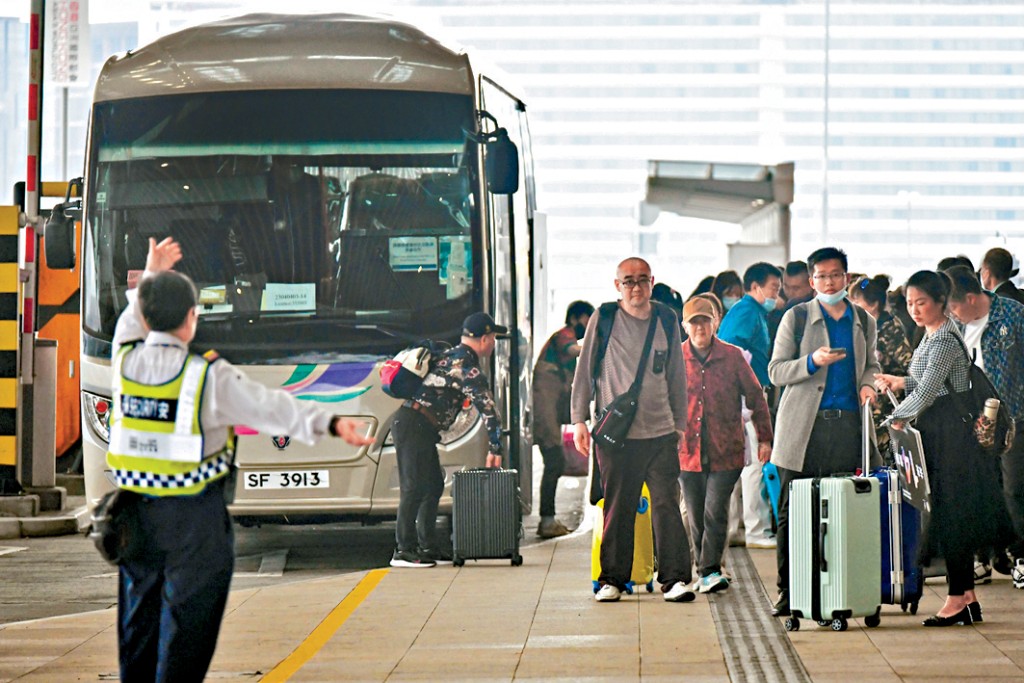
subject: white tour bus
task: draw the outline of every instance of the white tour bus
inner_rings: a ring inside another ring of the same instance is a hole
[[[67,200],[46,226],[45,251],[49,267],[81,266],[83,440],[86,493],[90,506],[112,485],[105,462],[111,390],[111,341],[115,323],[144,266],[149,237],[172,236],[182,244],[184,256],[178,267],[200,286],[201,319],[194,350],[214,349],[260,382],[368,422],[376,442],[360,449],[331,438],[312,448],[289,440],[288,435],[260,433],[258,424],[236,426],[238,479],[232,513],[248,520],[394,516],[398,506],[398,475],[389,426],[400,403],[381,392],[378,370],[382,361],[423,338],[457,343],[463,318],[477,310],[489,311],[511,334],[484,363],[506,428],[507,466],[520,469],[527,511],[531,491],[530,364],[532,357],[532,235],[535,203],[529,135],[524,102],[465,52],[449,47],[409,25],[385,18],[337,14],[297,16],[260,14],[189,28],[108,60],[99,76],[92,107],[82,206]],[[445,473],[482,465],[487,449],[484,424],[468,405],[439,446]],[[80,244],[75,243],[74,221],[82,221]],[[447,492],[441,510],[451,510]]]

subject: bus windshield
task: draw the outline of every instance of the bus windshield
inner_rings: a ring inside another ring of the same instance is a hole
[[[389,353],[423,338],[456,339],[462,319],[480,306],[481,227],[475,150],[464,133],[474,129],[473,104],[469,95],[373,90],[273,91],[205,93],[101,102],[94,108],[87,227],[84,250],[83,325],[86,336],[109,343],[117,317],[144,268],[149,238],[175,237],[185,256],[176,268],[192,277],[198,286],[201,319],[195,345],[222,350],[239,363],[329,362],[340,355]]]

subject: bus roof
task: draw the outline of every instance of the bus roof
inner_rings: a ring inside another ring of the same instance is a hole
[[[96,82],[95,101],[100,101],[195,92],[286,89],[382,89],[471,94],[475,92],[470,61],[464,51],[447,46],[408,24],[387,18],[335,13],[306,15],[252,14],[208,23],[178,31],[130,52],[109,58]]]

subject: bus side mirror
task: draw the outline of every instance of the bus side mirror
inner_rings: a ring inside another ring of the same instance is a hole
[[[50,269],[73,269],[75,265],[75,222],[82,219],[82,178],[76,178],[70,182],[64,202],[54,206],[45,224],[43,232],[46,264]],[[78,199],[71,199],[77,189]]]
[[[510,140],[506,129],[500,128],[493,134],[494,138],[487,142],[486,170],[488,181],[488,190],[494,194],[514,194],[519,188],[519,172],[518,151],[515,143]]]

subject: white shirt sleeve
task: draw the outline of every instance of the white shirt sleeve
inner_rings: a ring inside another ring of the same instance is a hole
[[[211,366],[204,391],[204,426],[228,427],[242,424],[270,435],[287,435],[305,444],[312,445],[329,432],[333,415],[312,402],[300,401],[282,389],[271,389],[250,379],[240,370],[226,361],[220,359]]]

